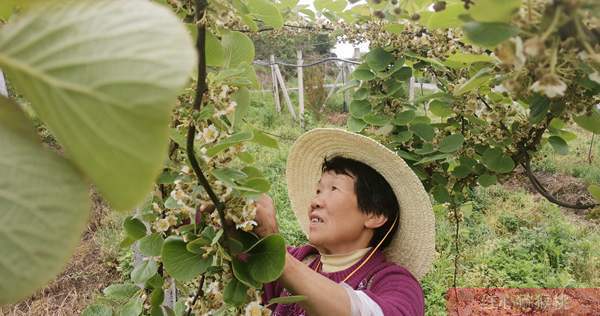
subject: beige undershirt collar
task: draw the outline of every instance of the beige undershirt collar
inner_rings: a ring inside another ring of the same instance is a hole
[[[330,273],[344,270],[350,267],[356,263],[367,253],[373,248],[368,246],[368,248],[358,249],[349,253],[343,254],[335,254],[329,255],[325,254],[321,254],[322,270],[324,272]]]

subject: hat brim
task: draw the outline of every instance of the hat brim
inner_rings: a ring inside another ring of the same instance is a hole
[[[368,137],[339,129],[327,128],[318,128],[310,131],[299,137],[291,148],[287,161],[286,174],[288,190],[292,208],[304,233],[308,236],[309,219],[307,211],[314,194],[316,185],[321,175],[321,167],[325,158],[340,156],[356,160],[365,163],[380,173],[391,186],[397,198],[400,208],[399,227],[391,243],[384,251],[387,259],[408,269],[417,279],[421,279],[431,267],[435,253],[435,219],[428,193],[424,189],[422,183],[402,158],[384,146]]]

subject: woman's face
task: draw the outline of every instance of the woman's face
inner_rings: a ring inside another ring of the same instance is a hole
[[[373,233],[371,229],[364,226],[369,216],[361,212],[358,206],[357,199],[354,188],[355,181],[353,177],[328,171],[323,173],[317,185],[314,197],[311,202],[308,212],[310,222],[309,227],[309,242],[323,253],[330,254],[340,254],[367,247]]]

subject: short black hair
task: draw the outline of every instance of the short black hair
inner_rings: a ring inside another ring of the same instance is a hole
[[[325,158],[321,168],[323,173],[331,171],[337,174],[342,174],[350,176],[354,178],[354,190],[357,197],[357,204],[362,213],[369,214],[384,215],[387,219],[386,223],[375,230],[369,245],[374,247],[382,240],[392,224],[394,223],[394,219],[399,216],[400,209],[399,204],[392,188],[382,175],[368,165],[353,159],[338,156],[334,156],[329,159]],[[390,243],[399,226],[399,218],[394,225],[390,234],[382,244],[380,248],[385,249]]]

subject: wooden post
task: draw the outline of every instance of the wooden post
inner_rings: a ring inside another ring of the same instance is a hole
[[[343,63],[342,66],[340,69],[340,71],[337,76],[334,83],[329,92],[327,96],[320,109],[320,111],[321,113],[324,109],[329,99],[334,93],[337,89],[337,86],[339,82],[342,78],[343,74]]]
[[[343,93],[343,99],[344,97],[343,106],[343,112],[347,112],[349,111],[348,107],[349,107],[350,98],[349,94],[348,89],[345,89]],[[343,63],[342,70],[343,86],[346,87],[348,80],[349,69],[347,65]]]
[[[7,97],[8,97],[8,92],[4,76],[3,72],[0,69],[0,95]]]
[[[304,118],[304,102],[303,79],[303,66],[302,68],[303,62],[302,52],[301,50],[297,50],[297,62],[298,68],[297,66],[298,80],[298,94],[299,110],[300,124],[302,129],[304,129],[305,125]]]
[[[275,71],[275,62],[274,55],[271,55],[270,58],[271,70],[272,76],[272,80],[274,99],[275,106],[277,113],[281,112],[281,107],[280,103],[278,86],[277,79]]]
[[[278,80],[279,86],[281,87],[286,104],[291,115],[294,121],[295,120],[297,119],[294,108],[292,104],[284,81],[280,71],[278,65],[274,64],[275,69],[275,73]]]

